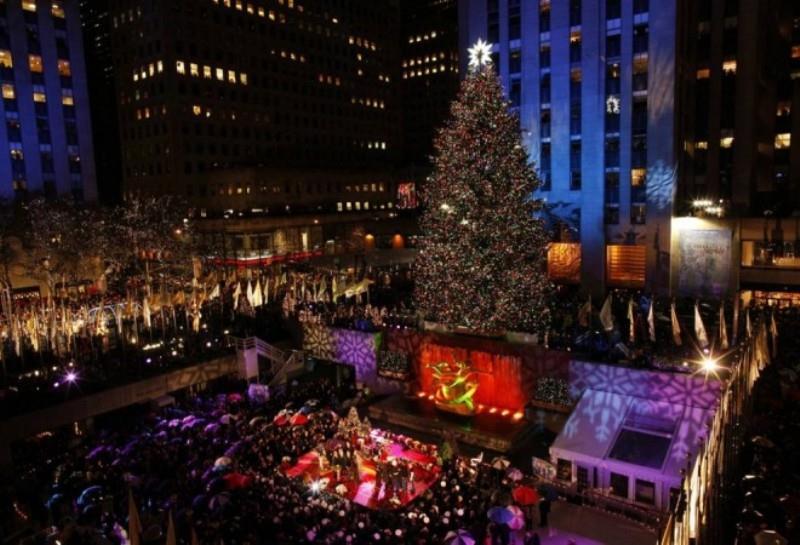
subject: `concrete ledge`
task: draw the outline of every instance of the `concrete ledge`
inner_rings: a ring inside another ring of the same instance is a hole
[[[29,413],[19,415],[0,422],[0,451],[5,450],[13,442],[49,430],[132,405],[156,399],[172,392],[238,372],[237,359],[235,353],[206,362],[93,394],[84,396]],[[4,462],[2,453],[0,453],[0,465]]]

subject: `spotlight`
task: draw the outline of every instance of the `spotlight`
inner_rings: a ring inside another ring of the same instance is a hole
[[[318,480],[316,480],[311,483],[309,487],[313,495],[319,494],[323,487],[322,488],[322,483]]]
[[[702,370],[708,373],[717,371],[719,367],[717,360],[712,357],[706,356],[701,359],[701,366]]]
[[[68,383],[72,384],[76,382],[77,382],[78,377],[77,373],[71,371],[65,374],[65,381]]]

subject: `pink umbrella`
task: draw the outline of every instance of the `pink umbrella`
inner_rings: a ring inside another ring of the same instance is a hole
[[[524,528],[525,524],[525,517],[521,509],[515,505],[512,505],[505,508],[513,514],[513,516],[507,523],[508,527],[513,530],[518,530]]]

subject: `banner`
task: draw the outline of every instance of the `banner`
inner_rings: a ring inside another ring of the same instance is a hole
[[[730,229],[687,229],[679,232],[678,290],[681,295],[695,297],[722,297],[728,292],[730,279],[732,235]]]

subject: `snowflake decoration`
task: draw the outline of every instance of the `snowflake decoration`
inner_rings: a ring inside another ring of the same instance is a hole
[[[478,70],[484,66],[491,64],[491,45],[480,37],[477,42],[472,46],[474,47],[468,49],[469,57],[469,67],[474,70]]]
[[[620,99],[616,96],[612,95],[607,97],[606,104],[606,112],[610,114],[620,114]]]

